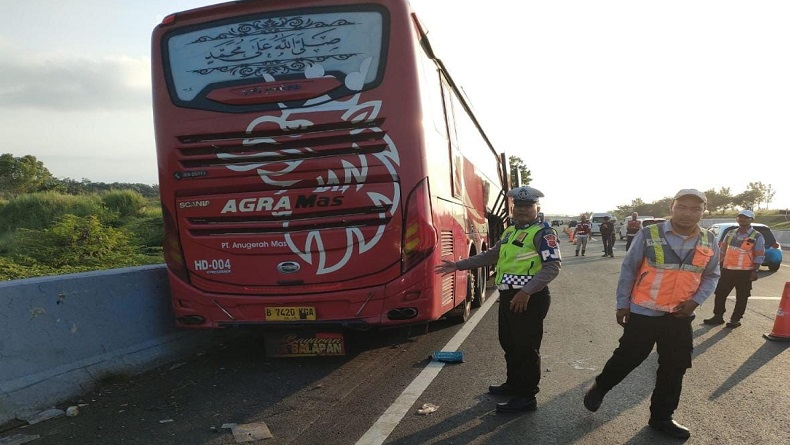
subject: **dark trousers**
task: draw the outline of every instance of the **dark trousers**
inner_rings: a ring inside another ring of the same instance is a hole
[[[500,290],[500,301],[498,323],[499,342],[504,351],[507,368],[507,383],[515,388],[516,394],[529,397],[538,393],[541,374],[540,348],[543,334],[543,322],[548,312],[550,304],[550,293],[548,287],[536,293],[531,294],[526,311],[519,313],[513,312],[510,308],[510,302],[519,290]]]
[[[607,392],[621,382],[624,378],[647,358],[656,344],[659,359],[655,386],[652,394],[650,408],[651,418],[659,420],[670,420],[678,405],[681,393],[683,377],[687,369],[691,368],[691,356],[693,349],[693,343],[691,323],[694,317],[678,318],[671,315],[652,317],[632,313],[619,341],[619,345],[596,380],[597,387]]]
[[[605,255],[613,256],[613,247],[615,239],[613,234],[602,234],[602,237],[604,252]]]
[[[735,307],[732,313],[731,320],[738,321],[743,317],[752,288],[751,274],[752,270],[733,270],[721,268],[721,275],[714,293],[715,295],[715,302],[713,311],[715,316],[722,316],[726,311],[725,304],[728,296],[734,287],[736,291],[736,300]]]

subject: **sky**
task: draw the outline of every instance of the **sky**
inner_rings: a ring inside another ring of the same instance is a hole
[[[784,0],[747,2],[730,0],[590,1],[487,0],[483,9],[466,0],[410,0],[426,26],[435,51],[464,90],[496,150],[522,159],[531,172],[532,184],[546,195],[541,202],[544,213],[568,215],[613,210],[638,198],[649,203],[672,195],[681,188],[728,189],[733,196],[747,190],[749,183],[761,182],[775,191],[774,200],[761,208],[790,209],[790,177],[785,159],[790,138],[790,2]],[[36,156],[56,177],[97,182],[157,183],[157,173],[151,104],[150,59],[151,31],[167,14],[217,2],[198,0],[72,0],[64,3],[47,0],[0,0],[0,126],[4,153]]]

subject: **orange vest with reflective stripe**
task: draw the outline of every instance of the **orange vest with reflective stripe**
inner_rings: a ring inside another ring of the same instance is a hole
[[[738,229],[731,230],[720,244],[720,250],[724,251],[726,246],[726,251],[722,265],[722,267],[731,270],[754,270],[754,257],[764,255],[765,251],[754,251],[755,241],[760,232],[751,227],[751,231],[745,239],[744,238],[738,247],[734,245],[736,236]]]
[[[665,237],[662,224],[655,224],[644,229],[646,237],[645,256],[631,294],[632,303],[658,311],[673,312],[678,304],[691,299],[700,286],[702,274],[714,254],[712,246],[715,241],[713,233],[697,228],[700,232],[693,250],[688,257],[682,260],[671,247]],[[691,261],[687,262],[690,255]]]

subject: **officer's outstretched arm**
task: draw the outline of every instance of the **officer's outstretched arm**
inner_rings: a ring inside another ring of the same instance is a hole
[[[435,273],[440,274],[445,274],[454,272],[458,270],[456,263],[452,261],[443,259],[443,264],[435,266]]]

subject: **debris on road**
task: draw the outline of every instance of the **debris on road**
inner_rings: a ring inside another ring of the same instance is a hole
[[[40,438],[40,435],[34,435],[17,434],[8,437],[0,438],[0,445],[21,445],[32,441]]]
[[[439,406],[431,403],[424,403],[421,408],[417,410],[417,413],[423,415],[427,415],[437,411]]]
[[[463,351],[434,351],[430,358],[434,361],[449,363],[460,363],[464,362]]]
[[[22,420],[26,421],[29,425],[33,425],[40,422],[55,418],[60,417],[65,415],[65,411],[60,409],[52,408],[38,413],[28,418],[22,419]]]
[[[270,439],[274,437],[265,422],[261,421],[262,422],[256,422],[244,424],[227,423],[222,425],[221,429],[231,429],[235,442],[240,443],[252,442],[260,440]]]

